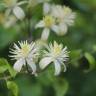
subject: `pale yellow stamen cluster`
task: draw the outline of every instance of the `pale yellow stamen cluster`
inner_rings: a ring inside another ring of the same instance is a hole
[[[59,46],[55,41],[54,43],[53,52],[54,56],[57,56],[61,53],[63,45],[62,47],[61,43]]]
[[[31,49],[30,48],[30,44],[29,44],[26,42],[22,43],[21,42],[21,47],[20,51],[23,57],[27,57]]]
[[[45,16],[43,19],[46,27],[51,27],[53,25],[55,21],[53,17],[51,16]]]

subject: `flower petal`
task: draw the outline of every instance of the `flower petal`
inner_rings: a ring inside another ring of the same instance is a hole
[[[44,15],[48,14],[50,11],[51,7],[49,3],[44,3],[43,7],[43,11]]]
[[[66,66],[63,62],[64,70],[65,73],[67,70]]]
[[[46,57],[42,59],[39,64],[40,68],[43,69],[49,65],[52,61],[52,58],[50,57]]]
[[[25,15],[24,11],[22,10],[23,9],[18,6],[16,6],[15,8],[14,6],[13,12],[16,17],[21,20],[24,19]]]
[[[45,26],[45,24],[43,20],[40,21],[40,22],[36,24],[35,28],[41,28]]]
[[[56,76],[60,74],[61,68],[61,67],[60,63],[56,60],[55,62],[54,60],[55,68],[55,74]]]
[[[68,26],[65,24],[61,23],[60,25],[59,23],[59,32],[58,30],[57,35],[60,35],[61,36],[66,34],[68,30]]]
[[[14,65],[14,69],[18,72],[20,72],[22,67],[25,63],[25,60],[21,58],[22,59],[17,60],[17,61]]]
[[[27,64],[31,67],[32,71],[33,71],[32,74],[36,74],[36,66],[33,61],[32,59],[25,59],[27,60]]]
[[[50,31],[48,28],[44,28],[43,33],[42,31],[41,39],[46,41],[48,39]]]
[[[56,25],[54,25],[50,28],[57,34],[59,31],[59,27]]]
[[[28,3],[28,1],[21,1],[17,3],[18,6],[22,5],[26,3]]]

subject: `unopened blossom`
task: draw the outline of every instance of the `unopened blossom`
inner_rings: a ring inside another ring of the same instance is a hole
[[[32,69],[32,74],[35,74],[36,76],[36,70],[35,59],[37,58],[38,54],[38,49],[35,44],[35,43],[32,42],[30,45],[27,41],[22,41],[17,43],[19,43],[19,45],[17,45],[14,43],[13,49],[11,49],[10,53],[13,54],[9,57],[11,57],[15,60],[16,60],[15,64],[14,65],[14,69],[18,72],[20,72],[23,66],[27,66],[25,65],[28,64],[26,65]]]
[[[57,5],[53,5],[52,8],[52,14],[51,12],[52,16],[55,16],[53,17],[57,18],[57,22],[59,30],[57,33],[59,35],[63,35],[67,33],[68,29],[68,27],[73,25],[74,24],[74,20],[76,16],[76,14],[77,13],[73,12],[72,11],[69,7],[65,6]]]
[[[22,1],[18,2],[18,0],[4,0],[4,4],[3,4],[7,9],[6,10],[6,14],[5,12],[6,16],[9,16],[12,11],[13,13],[18,19],[22,20],[25,16],[25,14],[23,10],[20,6],[21,5],[27,3],[27,1]]]
[[[43,17],[43,21],[42,19],[39,23],[36,24],[36,28],[43,28],[43,33],[42,31],[41,39],[46,40],[47,40],[50,32],[51,31],[57,32],[58,31],[57,28],[55,21],[55,18],[54,17],[50,15],[47,15]]]
[[[69,55],[68,56],[69,51],[68,53],[67,48],[66,46],[64,49],[62,44],[57,44],[55,41],[53,45],[51,44],[45,48],[47,48],[48,49],[44,51],[44,58],[42,59],[41,60],[39,64],[41,69],[42,69],[46,68],[49,64],[53,63],[55,67],[55,75],[59,75],[61,71],[62,66],[61,68],[62,65],[64,68],[64,73],[66,71],[66,67],[65,63],[68,59]]]
[[[11,17],[6,17],[6,15],[4,19],[5,19],[3,23],[3,24],[5,28],[9,28],[15,25],[17,21],[17,18],[15,16],[11,15],[9,16]]]

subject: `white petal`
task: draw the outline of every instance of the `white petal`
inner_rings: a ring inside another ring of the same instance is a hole
[[[31,68],[33,72],[32,73],[32,74],[36,74],[36,66],[33,61],[34,60],[28,59],[27,58],[27,63]]]
[[[14,69],[18,72],[20,72],[22,67],[25,63],[25,60],[21,58],[22,59],[17,60],[17,61],[14,65]]]
[[[63,63],[64,68],[64,72],[66,72],[67,69],[65,64]]]
[[[58,61],[54,61],[55,67],[55,74],[56,76],[60,74],[61,70],[61,66],[59,62]]]
[[[57,25],[53,25],[51,28],[54,32],[58,33],[59,31],[59,27]]]
[[[18,6],[16,6],[15,8],[14,6],[13,12],[16,17],[21,20],[24,19],[25,15],[24,11],[22,10],[23,9]]]
[[[44,21],[42,19],[40,22],[36,24],[35,28],[41,28],[45,26]]]
[[[63,24],[60,25],[61,35],[63,34],[63,35],[67,33],[68,29],[67,25]]]
[[[22,1],[17,3],[18,6],[22,5],[26,3],[28,3],[28,1]]]
[[[66,24],[62,24],[62,22],[59,26],[59,32],[56,32],[58,33],[56,34],[61,36],[66,34],[68,30],[68,26]]]
[[[44,3],[43,7],[43,11],[44,15],[48,14],[50,11],[51,7],[49,3]]]
[[[42,59],[39,64],[40,68],[43,69],[49,65],[52,61],[52,58],[48,57],[46,57]]]
[[[45,28],[42,33],[41,38],[41,39],[46,41],[48,39],[50,31],[50,29],[46,28]]]

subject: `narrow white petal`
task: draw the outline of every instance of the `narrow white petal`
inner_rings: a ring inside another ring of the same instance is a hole
[[[14,6],[13,12],[16,17],[21,20],[24,19],[25,15],[24,11],[23,10],[23,9],[18,6],[16,6],[15,8]]]
[[[60,74],[61,70],[61,66],[59,62],[58,61],[54,61],[55,67],[55,74],[56,76]]]
[[[64,70],[65,73],[67,70],[66,66],[63,62]]]
[[[32,61],[34,60],[28,59],[27,58],[27,63],[31,68],[33,72],[32,73],[32,74],[36,74],[36,66],[34,62]]]
[[[44,3],[43,7],[43,11],[44,15],[48,14],[50,11],[51,7],[49,3]]]
[[[41,28],[45,26],[44,21],[42,19],[40,22],[36,24],[35,28]]]
[[[51,29],[45,28],[44,29],[42,33],[41,38],[43,40],[47,40],[49,36],[50,30]]]
[[[43,69],[47,67],[52,61],[52,58],[48,57],[46,57],[42,59],[39,64],[40,68]]]
[[[22,1],[17,3],[18,6],[22,5],[26,3],[28,3],[28,1]]]
[[[15,49],[20,50],[20,49],[14,42],[14,47]]]
[[[14,69],[18,72],[20,72],[22,67],[25,63],[25,60],[21,58],[22,59],[17,60],[15,64],[14,65]]]

